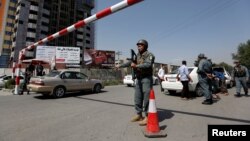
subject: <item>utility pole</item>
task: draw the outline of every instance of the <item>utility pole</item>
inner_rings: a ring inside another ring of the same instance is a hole
[[[118,58],[117,60],[119,65],[120,63],[120,55],[122,55],[122,52],[121,51],[117,51],[116,54]]]

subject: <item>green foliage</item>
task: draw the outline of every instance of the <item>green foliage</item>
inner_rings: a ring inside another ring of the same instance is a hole
[[[224,62],[222,62],[218,64],[214,64],[215,68],[216,66],[223,67],[231,74],[232,70],[233,70],[233,66],[230,65]]]
[[[5,88],[8,89],[13,89],[15,86],[15,79],[10,79],[6,81],[5,84]]]
[[[250,40],[249,40],[245,43],[240,43],[238,47],[237,53],[235,55],[233,52],[232,57],[234,59],[238,59],[241,63],[243,65],[247,67],[248,68],[250,68],[250,58],[249,60],[250,52]]]

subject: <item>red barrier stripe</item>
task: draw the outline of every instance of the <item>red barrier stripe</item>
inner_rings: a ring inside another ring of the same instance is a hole
[[[77,29],[87,24],[82,20],[82,21],[77,22],[77,23],[73,26]]]
[[[39,41],[38,42],[39,45],[43,43],[43,41],[41,40]]]
[[[128,5],[132,5],[141,1],[143,0],[127,0]]]
[[[16,85],[19,85],[20,83],[20,76],[16,76]]]
[[[103,18],[104,17],[112,13],[111,9],[109,8],[107,8],[101,11],[96,14],[97,19]]]
[[[61,36],[66,34],[67,32],[68,34],[67,28],[64,29],[60,31],[59,32],[60,37]]]
[[[31,49],[34,49],[36,47],[33,45],[32,44]]]
[[[54,38],[51,34],[48,38],[47,36],[48,41],[50,41],[54,39]]]

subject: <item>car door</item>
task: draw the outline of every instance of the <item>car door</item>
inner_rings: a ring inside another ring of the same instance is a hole
[[[90,82],[88,78],[89,77],[84,74],[79,72],[77,73],[76,74],[76,75],[78,79],[79,82],[78,89],[81,90],[91,89],[92,88]]]
[[[76,73],[72,72],[65,72],[64,73],[63,72],[61,76],[62,80],[63,83],[61,84],[64,85],[66,87],[67,91],[70,91],[77,90],[76,86],[78,82],[74,80],[76,80],[76,76],[75,78],[74,75]]]

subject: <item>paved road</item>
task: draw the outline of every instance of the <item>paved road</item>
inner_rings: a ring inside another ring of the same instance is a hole
[[[133,102],[133,87],[119,86],[110,86],[105,88],[105,91],[99,94],[73,94],[64,98],[59,99],[45,98],[37,94],[25,95],[14,95],[0,91],[0,141],[89,141],[148,141],[153,139],[145,138],[142,131],[146,127],[141,127],[136,123],[132,123],[128,120],[134,115]],[[164,141],[207,141],[207,126],[210,124],[250,124],[250,97],[235,98],[233,95],[235,92],[235,88],[229,89],[230,96],[221,96],[221,99],[212,105],[202,105],[202,97],[187,101],[180,100],[180,97],[160,93],[158,85],[154,87],[156,99],[156,105],[160,124],[162,131],[167,132],[168,136],[165,138],[158,138],[153,140]]]

